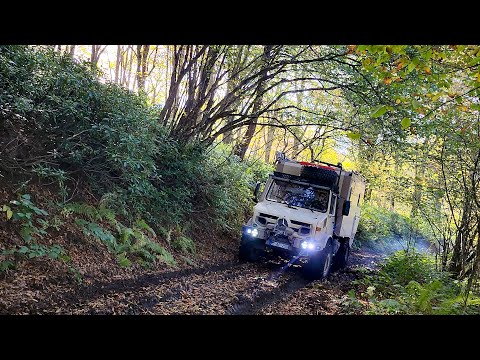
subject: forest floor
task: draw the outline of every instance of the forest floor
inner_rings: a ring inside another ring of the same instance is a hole
[[[352,282],[375,270],[381,260],[389,253],[397,249],[398,245],[392,247],[366,247],[352,252],[347,268],[330,274],[326,280],[309,281],[303,278],[300,267],[294,265],[283,271],[281,269],[285,262],[275,260],[254,264],[237,262],[233,253],[230,260],[205,266],[193,267],[171,271],[151,271],[128,277],[116,277],[110,280],[98,280],[75,286],[64,286],[60,283],[55,286],[54,278],[48,282],[18,294],[17,302],[13,299],[6,304],[0,304],[0,313],[32,314],[275,314],[302,315],[306,314],[329,315],[345,313],[344,303],[348,298],[347,294],[353,287]]]

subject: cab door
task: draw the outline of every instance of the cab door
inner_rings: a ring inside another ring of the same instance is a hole
[[[327,223],[326,229],[327,227],[327,232],[330,236],[333,235],[335,228],[334,230],[335,222],[335,215],[337,199],[337,195],[336,194],[332,194],[331,196],[329,210],[328,208]]]

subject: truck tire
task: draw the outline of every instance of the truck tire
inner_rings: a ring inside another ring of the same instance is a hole
[[[243,243],[240,245],[239,252],[239,258],[240,262],[258,262],[260,259],[260,250],[255,247],[255,244],[250,242],[251,243]]]
[[[333,252],[333,248],[330,239],[327,245],[320,253],[316,255],[311,257],[308,261],[303,267],[304,275],[307,279],[321,279],[325,278],[329,275],[332,265]]]
[[[346,240],[341,243],[339,248],[333,259],[333,269],[334,271],[338,270],[343,269],[347,266],[348,258],[349,260],[350,250],[349,242],[350,241]]]
[[[316,183],[327,186],[333,186],[337,181],[338,176],[336,172],[332,170],[329,170],[324,168],[312,166],[303,166],[301,172],[301,176],[308,179],[314,180]]]

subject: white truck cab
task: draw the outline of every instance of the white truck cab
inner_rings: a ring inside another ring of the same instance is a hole
[[[253,215],[243,227],[239,255],[241,260],[259,261],[266,252],[273,252],[297,258],[304,262],[304,270],[309,277],[320,278],[327,276],[332,266],[342,268],[346,266],[352,243],[357,229],[360,216],[360,206],[365,192],[365,182],[362,176],[355,172],[343,170],[341,164],[299,162],[281,156],[277,158],[276,171],[269,176],[258,202],[253,208]]]

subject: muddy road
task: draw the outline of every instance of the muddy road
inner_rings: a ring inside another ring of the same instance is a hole
[[[52,294],[48,301],[35,302],[29,309],[29,313],[42,314],[227,314],[235,315],[256,314],[338,314],[342,312],[341,304],[352,287],[351,282],[360,276],[359,268],[373,268],[383,256],[367,252],[353,252],[347,269],[330,274],[326,280],[309,281],[303,278],[300,267],[295,265],[283,270],[285,263],[280,260],[273,260],[258,264],[230,262],[199,268],[168,272],[144,274],[136,278],[124,280],[120,279],[104,283],[94,283],[63,294]]]

